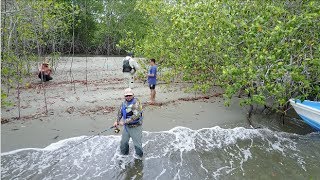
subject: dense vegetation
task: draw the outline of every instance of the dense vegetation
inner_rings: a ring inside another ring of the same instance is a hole
[[[119,1],[111,0],[37,1],[7,0],[2,5],[2,66],[2,83],[8,84],[18,80],[16,72],[27,73],[28,61],[39,61],[41,56],[49,54],[55,56],[60,53],[93,54],[101,54],[110,55],[121,54],[127,51],[133,51],[138,55],[148,58],[155,57],[162,68],[171,69],[164,73],[164,80],[170,81],[173,77],[192,83],[193,90],[207,92],[215,85],[222,86],[225,90],[226,104],[235,95],[242,91],[251,96],[244,97],[242,103],[266,105],[275,109],[284,111],[288,104],[288,99],[295,98],[320,100],[320,1],[314,0],[305,1],[301,0],[257,0],[253,1],[231,0],[192,0],[178,1],[155,0]],[[2,91],[2,100],[6,93]]]
[[[254,1],[227,0],[217,1],[207,0],[191,1],[180,1],[146,0],[139,0],[137,7],[148,15],[150,22],[147,35],[141,42],[137,48],[147,57],[154,57],[161,60],[161,66],[170,67],[169,77],[181,75],[183,80],[191,81],[195,90],[207,91],[214,85],[222,85],[225,89],[225,98],[229,99],[242,90],[251,96],[244,99],[242,103],[267,105],[277,109],[285,109],[289,98],[296,97],[303,99],[320,99],[320,1],[304,1],[300,0],[288,1],[279,0],[271,1],[258,0]]]

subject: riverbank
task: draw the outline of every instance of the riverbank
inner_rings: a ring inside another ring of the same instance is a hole
[[[111,126],[115,119],[117,109],[124,98],[122,94],[124,87],[121,68],[122,64],[122,58],[118,57],[97,57],[91,58],[81,57],[73,58],[73,62],[68,58],[61,59],[56,65],[53,80],[42,85],[35,75],[30,84],[25,85],[21,90],[20,94],[21,100],[21,119],[17,119],[19,113],[17,107],[5,108],[1,109],[1,116],[3,124],[1,126],[1,152],[5,152],[25,148],[42,148],[64,139],[85,135],[90,136],[98,133]],[[237,98],[234,99],[230,107],[225,107],[221,89],[217,88],[208,94],[204,95],[185,92],[189,84],[176,83],[168,85],[166,84],[160,84],[156,87],[157,93],[157,105],[148,105],[149,91],[147,84],[137,81],[134,88],[135,96],[139,98],[144,104],[144,131],[166,131],[178,126],[187,127],[193,129],[207,128],[217,126],[224,128],[244,127],[251,128],[246,118],[248,109],[239,107]],[[257,118],[253,118],[256,123],[263,124],[263,121],[259,122],[262,118],[268,118],[268,116],[260,116],[258,112]],[[303,133],[312,132],[302,124]],[[109,131],[102,135],[110,135],[115,133]],[[10,99],[17,104],[17,98]],[[45,113],[47,107],[48,114]],[[275,119],[272,123],[277,123]],[[291,131],[290,127],[287,131]]]

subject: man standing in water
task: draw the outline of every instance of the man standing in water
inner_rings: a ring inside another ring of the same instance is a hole
[[[138,69],[138,65],[136,61],[133,58],[133,53],[130,52],[123,60],[123,69],[124,79],[126,86],[126,87],[133,88],[134,74],[135,74],[137,69]]]
[[[155,63],[155,59],[150,59],[150,66],[151,66],[149,70],[149,72],[147,76],[148,76],[148,82],[150,90],[151,90],[150,95],[150,104],[154,104],[155,103],[155,99],[156,93],[155,89],[157,78],[157,65]]]
[[[114,122],[114,126],[117,127],[119,126],[117,125],[124,126],[122,133],[122,135],[120,145],[121,154],[126,155],[130,154],[129,153],[129,140],[131,136],[134,146],[136,155],[140,157],[144,156],[143,155],[142,140],[142,118],[143,120],[142,111],[142,106],[139,100],[139,99],[134,97],[134,94],[131,88],[127,88],[124,92],[125,101],[122,103],[118,111],[117,117],[117,121]]]

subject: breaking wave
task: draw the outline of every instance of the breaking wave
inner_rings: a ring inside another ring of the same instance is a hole
[[[98,136],[88,139],[88,135],[66,139],[50,145],[43,149],[37,148],[20,149],[1,154],[1,168],[2,179],[73,179],[198,179],[228,179],[232,178],[243,179],[254,179],[258,177],[265,179],[275,178],[296,179],[308,177],[316,179],[320,177],[320,172],[316,169],[320,156],[320,137],[318,133],[306,135],[301,135],[272,131],[268,129],[246,129],[241,127],[232,129],[225,129],[216,127],[194,130],[184,127],[176,127],[168,131],[156,132],[143,132],[143,139],[144,157],[140,159],[135,157],[133,145],[130,140],[130,154],[126,156],[120,155],[119,150],[120,136]]]

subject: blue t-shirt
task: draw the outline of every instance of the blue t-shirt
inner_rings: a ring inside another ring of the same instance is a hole
[[[154,74],[154,76],[153,77],[149,76],[148,77],[148,83],[154,85],[156,85],[157,67],[156,65],[152,66],[151,66],[149,70],[149,74]]]

